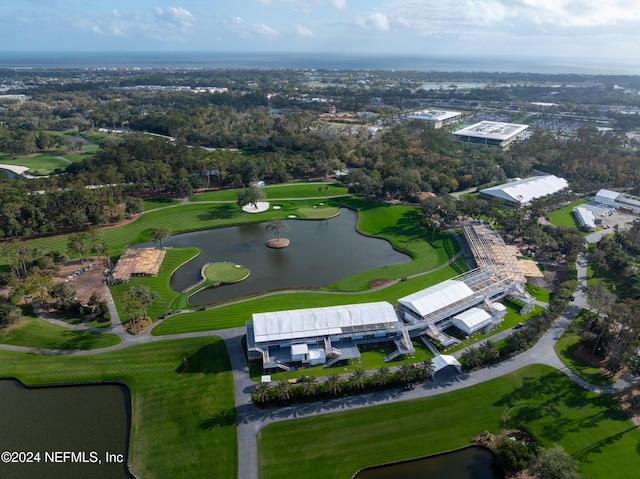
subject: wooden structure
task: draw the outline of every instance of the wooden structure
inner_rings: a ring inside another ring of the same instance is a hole
[[[156,276],[160,268],[165,255],[165,250],[160,250],[153,248],[142,248],[140,249],[129,249],[120,257],[109,278],[111,283],[118,283],[127,282],[131,275],[148,276]]]

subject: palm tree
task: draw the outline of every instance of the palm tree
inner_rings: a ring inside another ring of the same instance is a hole
[[[342,390],[342,384],[340,380],[340,376],[336,373],[331,373],[333,374],[328,375],[324,385],[326,389],[330,394],[334,395],[338,395]]]
[[[375,383],[380,386],[383,386],[389,382],[390,378],[390,373],[389,368],[385,366],[381,366],[377,371],[375,374],[374,379]]]
[[[270,397],[270,393],[271,387],[266,383],[260,383],[253,389],[253,396],[256,402],[260,403],[264,403],[268,401]]]
[[[435,370],[432,359],[428,358],[423,358],[418,364],[418,370],[420,374],[420,379],[425,380],[430,377],[434,374]]]
[[[364,389],[366,377],[366,371],[362,367],[358,366],[352,374],[350,378],[351,384],[354,389]]]
[[[414,379],[415,371],[412,365],[407,363],[403,363],[400,367],[396,373],[399,380],[404,383],[410,383]]]
[[[485,360],[489,363],[494,363],[500,356],[500,351],[496,347],[495,343],[490,340],[486,340],[480,347],[481,351],[484,356]]]
[[[288,380],[282,379],[277,382],[276,387],[276,394],[279,400],[285,401],[291,398],[292,396],[291,386]]]
[[[302,391],[304,396],[311,396],[315,394],[315,390],[317,385],[315,376],[304,376],[301,378],[302,386]]]
[[[461,358],[468,369],[473,369],[479,367],[482,363],[482,357],[480,352],[478,348],[470,347],[462,354]]]

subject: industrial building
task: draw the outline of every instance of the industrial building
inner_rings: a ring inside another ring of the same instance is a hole
[[[625,211],[631,212],[636,214],[640,214],[640,197],[604,189],[600,189],[593,200],[597,203],[609,206]]]
[[[426,110],[416,111],[407,115],[408,119],[424,121],[429,127],[437,129],[445,125],[450,124],[455,122],[461,114],[460,112],[432,109],[424,109]]]
[[[505,147],[514,141],[525,137],[525,131],[529,125],[507,123],[492,121],[482,121],[475,124],[458,130],[452,133],[462,141],[470,143],[477,143],[489,146]]]
[[[573,213],[575,218],[578,223],[580,229],[584,231],[589,231],[591,232],[596,231],[596,222],[595,216],[589,209],[582,207],[578,206],[573,208]]]
[[[507,206],[526,206],[530,204],[532,200],[554,194],[568,188],[568,182],[563,178],[559,178],[554,175],[546,175],[532,177],[480,190],[480,196],[489,200],[498,199]]]

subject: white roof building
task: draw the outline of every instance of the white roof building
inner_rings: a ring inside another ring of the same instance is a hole
[[[497,146],[504,147],[519,138],[524,138],[524,133],[529,125],[508,123],[492,121],[482,121],[475,124],[458,130],[452,133],[461,140],[466,142],[479,143],[491,146]]]
[[[490,324],[492,317],[488,312],[481,308],[474,307],[453,317],[451,324],[468,336],[482,329]]]
[[[433,358],[432,363],[434,367],[434,374],[448,366],[454,366],[458,372],[461,372],[461,365],[457,359],[453,356],[449,355],[438,355]]]
[[[576,219],[580,228],[590,231],[596,231],[595,216],[591,211],[586,208],[578,206],[578,207],[573,208],[573,212]]]
[[[256,343],[262,343],[274,341],[283,341],[341,335],[380,329],[400,329],[402,325],[398,318],[392,305],[387,302],[376,302],[359,304],[260,313],[253,314],[253,335]]]
[[[621,208],[633,211],[633,213],[640,214],[640,197],[614,191],[602,189],[595,195],[594,201],[598,203],[603,204],[617,208]]]
[[[407,115],[407,119],[421,120],[426,121],[428,125],[434,128],[439,128],[445,124],[453,121],[462,114],[459,112],[434,109],[427,109],[419,111],[413,112]]]
[[[468,285],[461,281],[451,280],[447,280],[443,282],[409,295],[399,299],[398,303],[417,313],[422,317],[426,317],[433,313],[449,306],[459,301],[474,295],[474,292]]]
[[[545,176],[536,176],[480,190],[480,196],[491,199],[495,198],[500,199],[504,204],[513,206],[517,204],[524,206],[529,205],[534,199],[550,195],[569,187],[567,181],[563,178],[559,178],[554,175],[547,175]]]

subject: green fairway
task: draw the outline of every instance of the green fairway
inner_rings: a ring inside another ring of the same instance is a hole
[[[549,221],[555,226],[559,226],[569,228],[578,228],[578,224],[572,212],[573,208],[588,201],[590,198],[586,197],[573,202],[565,207],[555,210],[549,213]]]
[[[132,421],[129,456],[129,465],[134,476],[142,478],[201,478],[236,479],[238,458],[233,392],[233,381],[225,343],[220,339],[209,337],[147,344],[107,353],[79,356],[46,356],[0,351],[0,377],[15,377],[28,384],[42,384],[95,381],[122,381],[130,388]],[[184,358],[188,358],[188,369],[184,369]],[[83,404],[78,407],[91,408],[91,404]]]
[[[475,435],[486,430],[496,433],[506,426],[511,428],[525,424],[547,448],[557,443],[581,463],[580,472],[583,479],[625,479],[635,476],[640,458],[637,446],[640,441],[640,432],[618,406],[614,397],[596,395],[577,386],[562,374],[547,367],[537,365],[460,391],[418,400],[404,401],[271,424],[262,429],[258,437],[260,478],[265,479],[278,479],[286,477],[325,478],[349,478],[358,470],[367,466],[418,457],[454,449],[470,444]],[[506,425],[503,418],[507,411]]]
[[[341,184],[334,182],[316,182],[310,183],[300,182],[261,187],[260,189],[265,193],[267,201],[273,201],[279,199],[285,199],[326,198],[327,197],[348,195],[348,189]],[[228,190],[213,191],[195,195],[189,198],[189,201],[195,202],[204,201],[237,201],[239,189],[230,189]]]
[[[120,343],[120,338],[115,334],[73,330],[52,324],[38,318],[30,307],[26,309],[19,322],[5,329],[0,329],[0,343],[21,346],[37,348],[70,350],[77,349],[84,350],[102,348]]]

